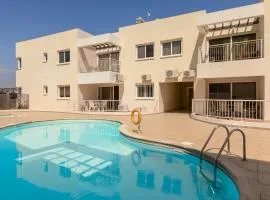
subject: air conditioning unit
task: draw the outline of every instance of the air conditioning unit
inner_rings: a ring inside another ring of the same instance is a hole
[[[194,77],[195,75],[195,71],[193,70],[188,70],[183,72],[184,77]]]
[[[174,70],[167,70],[166,73],[166,78],[175,78],[179,76],[179,74],[177,70],[173,69]]]
[[[151,81],[151,74],[143,74],[141,77],[142,81]]]
[[[121,74],[116,74],[116,82],[123,82],[124,80],[124,76]]]

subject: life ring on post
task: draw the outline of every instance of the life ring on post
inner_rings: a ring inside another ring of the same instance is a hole
[[[138,125],[141,123],[142,118],[142,114],[139,108],[136,108],[132,110],[131,115],[131,120],[133,124]],[[138,113],[137,120],[135,117],[135,113]]]

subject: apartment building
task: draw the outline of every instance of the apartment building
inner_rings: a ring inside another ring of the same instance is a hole
[[[268,67],[270,59],[268,53],[270,49],[270,28],[265,25],[270,23],[270,2],[261,2],[256,4],[210,13],[203,11],[193,12],[172,17],[145,22],[141,20],[136,24],[119,28],[118,32],[99,35],[95,35],[76,29],[17,43],[16,48],[16,55],[18,63],[18,69],[16,75],[17,85],[24,93],[29,94],[30,109],[41,110],[62,110],[69,111],[74,110],[97,111],[128,111],[139,106],[143,111],[152,113],[174,111],[192,111],[195,115],[231,118],[252,119],[270,119],[270,102],[270,90],[267,86],[270,81],[270,77]]]

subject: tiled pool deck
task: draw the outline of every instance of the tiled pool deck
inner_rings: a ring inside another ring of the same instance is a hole
[[[3,127],[20,123],[35,121],[62,119],[106,119],[122,121],[125,125],[121,129],[123,133],[131,137],[173,145],[192,149],[196,151],[200,150],[214,126],[213,124],[205,123],[191,119],[188,114],[168,113],[164,114],[148,115],[143,116],[142,125],[142,133],[137,134],[134,130],[137,128],[130,123],[130,116],[124,115],[120,116],[114,115],[93,115],[74,113],[40,112],[33,112],[29,111],[23,112],[16,112],[0,111],[0,114],[8,113],[12,113],[13,115],[9,117],[4,117],[0,119],[0,127]],[[242,151],[242,141],[240,135],[236,134],[231,138],[231,152],[234,154],[223,154],[220,160],[222,165],[230,172],[236,181],[240,189],[241,199],[258,200],[270,200],[270,130],[243,128],[246,133],[247,139],[247,161],[241,161]],[[216,156],[217,148],[221,146],[225,136],[225,132],[221,129],[220,129],[208,146],[211,151],[207,151],[209,156]]]

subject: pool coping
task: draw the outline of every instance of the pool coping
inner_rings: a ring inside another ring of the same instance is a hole
[[[137,141],[138,142],[153,145],[160,147],[164,147],[179,153],[184,151],[185,153],[190,154],[199,158],[200,154],[200,150],[195,148],[189,148],[169,142],[165,142],[157,139],[150,139],[138,134],[136,135],[129,130],[128,130],[127,126],[123,121],[119,120],[104,119],[100,118],[94,119],[70,119],[63,118],[59,119],[39,120],[33,120],[26,122],[20,123],[10,124],[6,126],[0,126],[0,130],[7,128],[22,126],[33,123],[43,122],[64,121],[106,121],[110,122],[119,123],[120,124],[119,131],[120,134],[128,139]],[[241,188],[241,184],[239,183],[236,175],[227,167],[219,161],[218,160],[217,167],[224,173],[232,180],[238,190],[240,199],[244,198]],[[214,158],[207,154],[203,156],[203,159],[213,165],[214,165]]]

